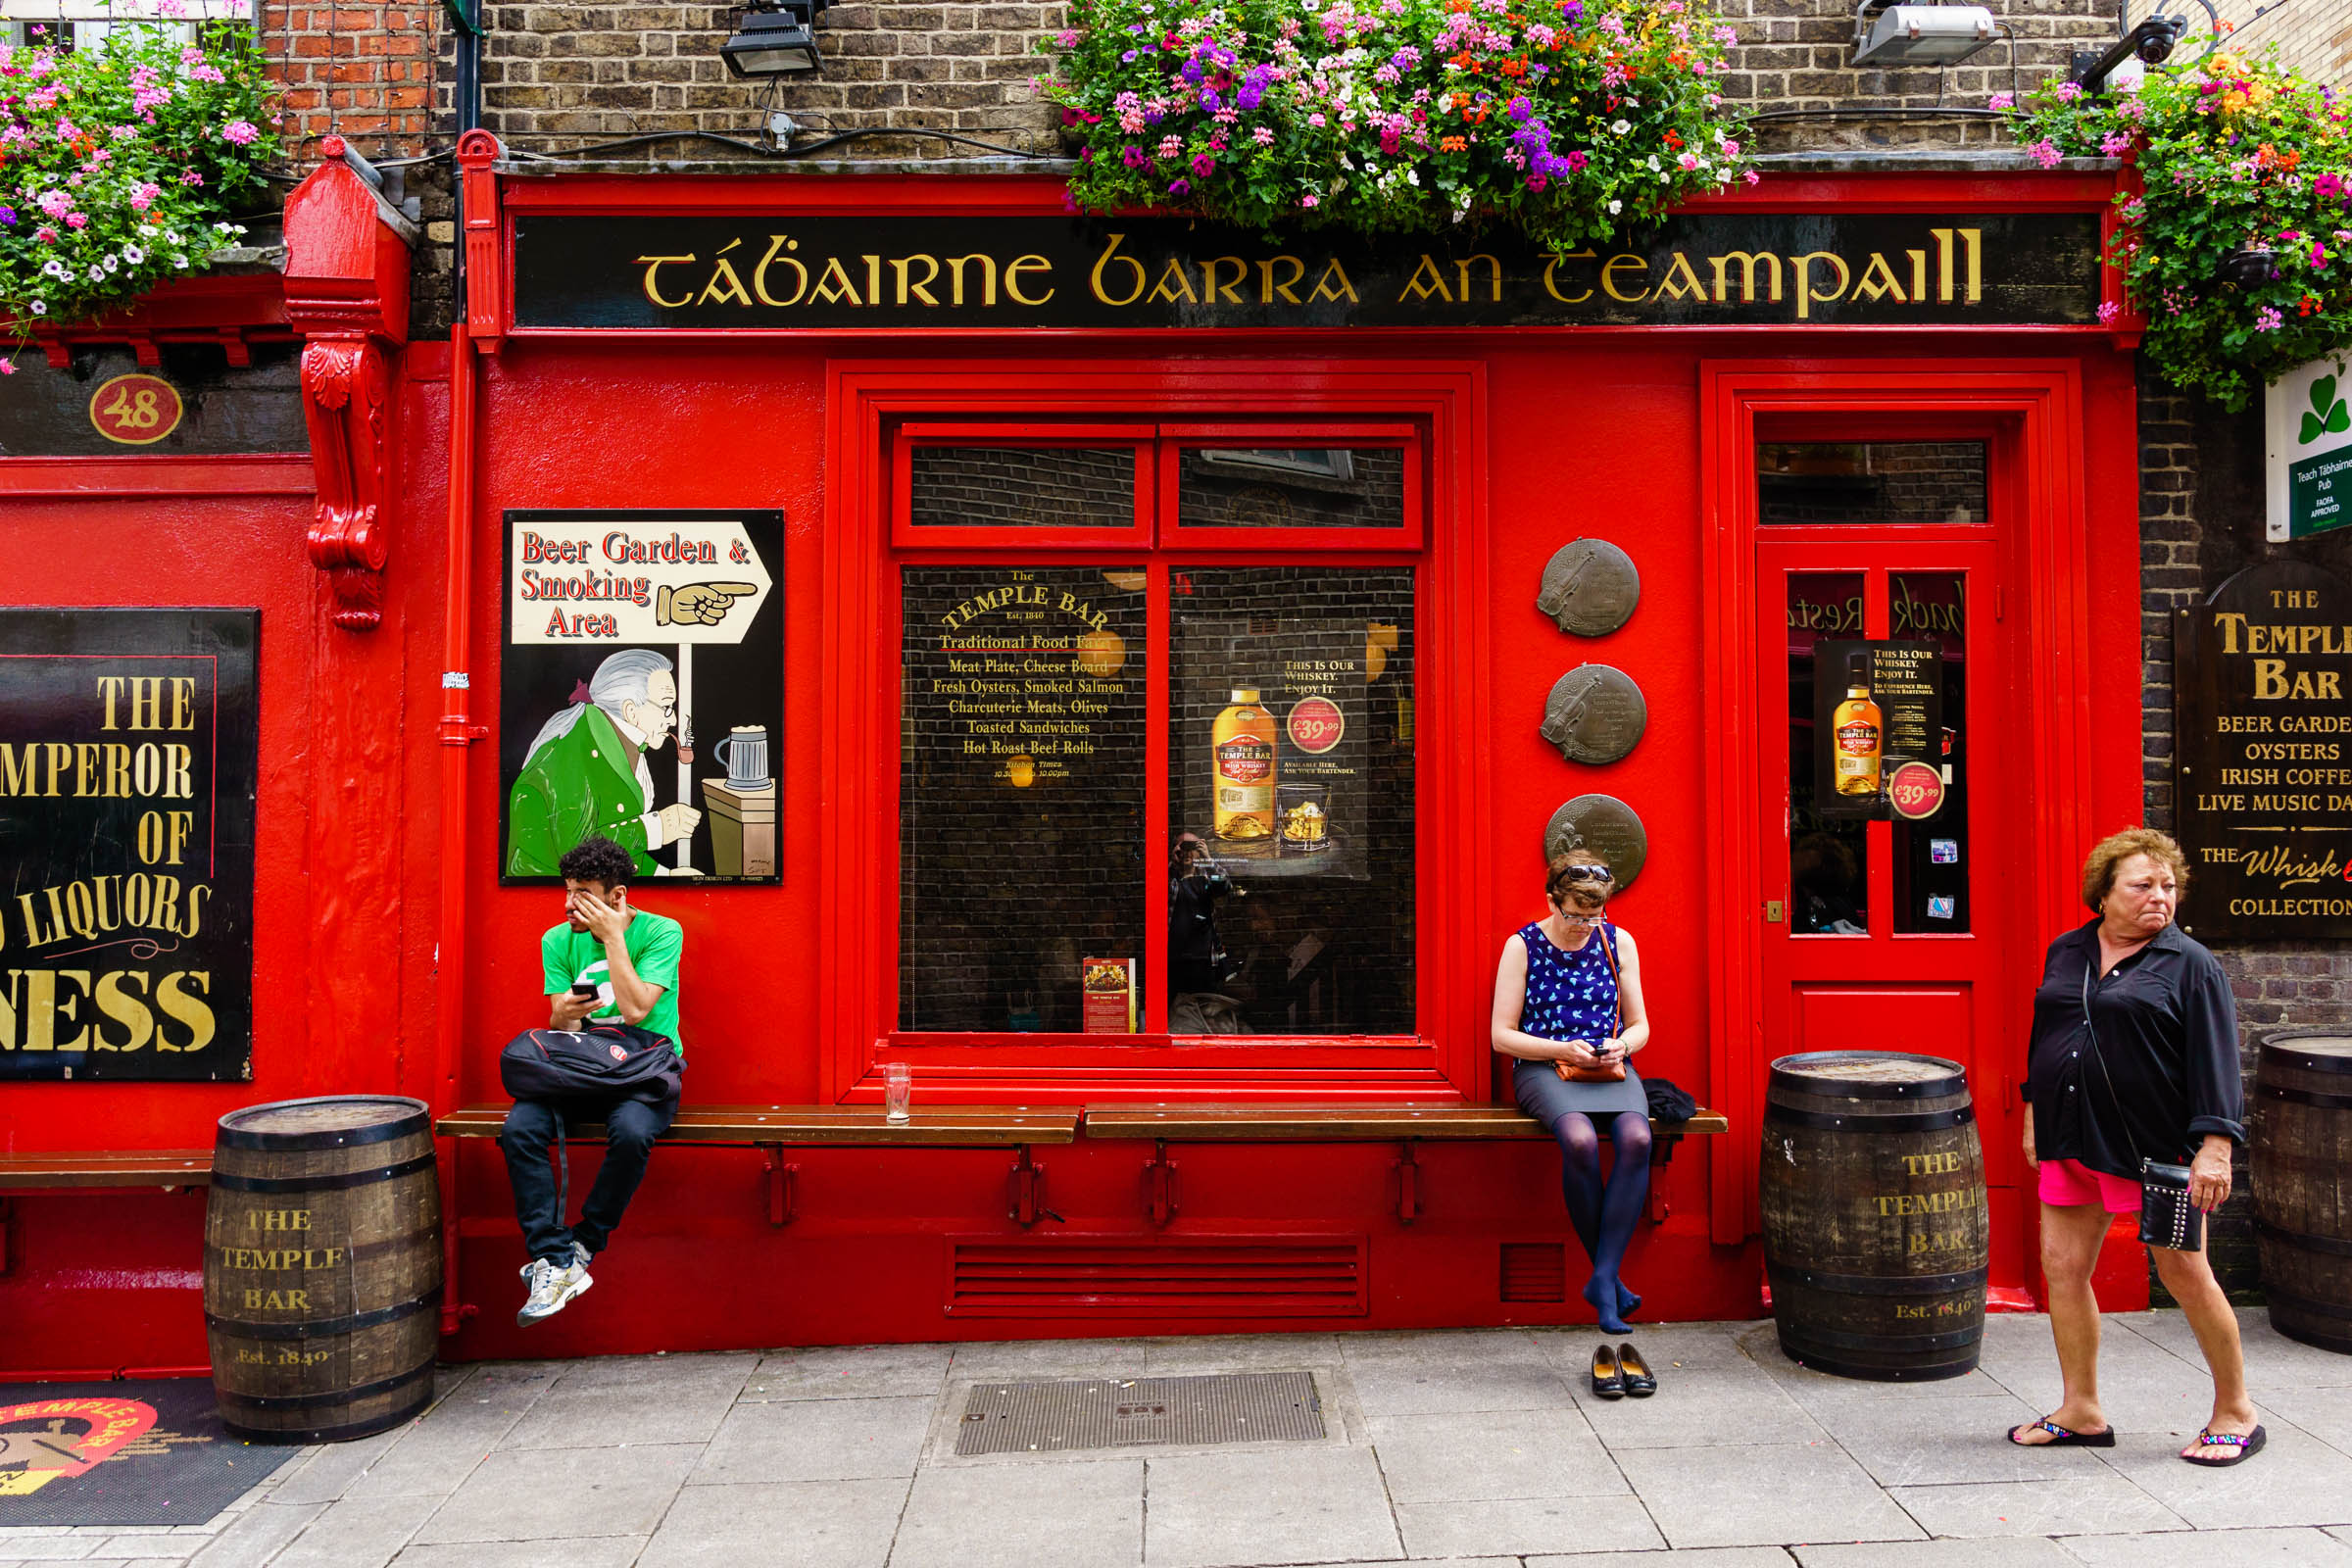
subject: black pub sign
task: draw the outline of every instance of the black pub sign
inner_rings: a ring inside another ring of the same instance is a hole
[[[0,1080],[250,1080],[253,1004],[252,934],[257,758],[257,610],[10,609],[0,617]]]
[[[2100,297],[2099,221],[2096,213],[1887,214],[1718,212],[1675,215],[1647,230],[1557,257],[1490,235],[1447,242],[1301,235],[1285,240],[1164,218],[517,215],[514,243],[516,328],[662,328],[1471,326],[1615,324],[2094,324]]]
[[[2177,816],[2193,874],[2181,923],[2203,941],[2300,940],[2352,937],[2352,584],[2315,564],[2282,561],[2247,569],[2223,584],[2205,605],[2178,611],[2176,621]]]

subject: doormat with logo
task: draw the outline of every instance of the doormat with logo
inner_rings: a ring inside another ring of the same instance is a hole
[[[209,1379],[0,1385],[0,1527],[203,1524],[297,1453],[298,1446],[250,1446],[226,1433],[219,1419]]]

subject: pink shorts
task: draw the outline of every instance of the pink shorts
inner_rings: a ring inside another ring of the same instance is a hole
[[[2075,1159],[2054,1159],[2039,1162],[2038,1196],[2045,1204],[2067,1207],[2102,1202],[2108,1212],[2118,1214],[2138,1212],[2142,1202],[2139,1183],[2089,1168]]]

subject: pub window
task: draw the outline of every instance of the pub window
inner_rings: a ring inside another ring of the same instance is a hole
[[[1879,441],[1871,442],[1762,442],[1757,449],[1760,520],[1767,524],[1909,523],[1983,523],[1986,521],[1986,444],[1981,441]]]
[[[1410,426],[1160,427],[1150,440],[1024,431],[1017,439],[906,426],[894,455],[901,628],[897,1030],[912,1034],[1400,1039],[1416,1035],[1417,889],[1413,703],[1421,500],[1419,435]],[[1183,897],[1213,911],[1213,941],[1171,946],[1177,847],[1198,839],[1202,865]]]

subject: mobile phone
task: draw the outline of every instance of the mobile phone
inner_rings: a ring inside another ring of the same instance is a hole
[[[595,985],[583,982],[572,984],[570,989],[572,996],[584,999],[596,999],[600,994],[599,988]]]

